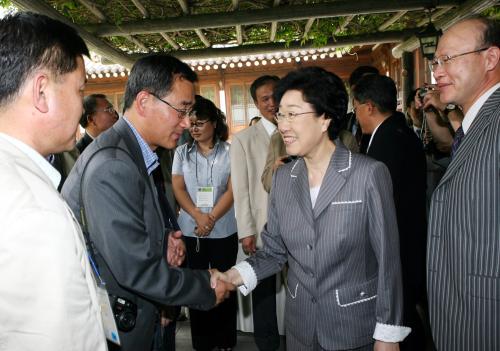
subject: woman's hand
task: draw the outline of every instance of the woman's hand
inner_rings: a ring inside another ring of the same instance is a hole
[[[398,351],[400,350],[399,345],[399,343],[385,342],[377,340],[374,345],[374,351]]]
[[[196,223],[196,227],[194,232],[197,236],[201,237],[205,237],[209,235],[213,228],[215,224],[215,219],[210,214],[206,213],[204,213],[198,210],[194,217]]]

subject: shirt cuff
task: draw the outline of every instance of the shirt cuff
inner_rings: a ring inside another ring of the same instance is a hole
[[[395,343],[403,341],[409,334],[411,332],[411,328],[407,327],[378,323],[377,321],[375,331],[373,337],[376,340]]]
[[[238,288],[241,293],[246,297],[257,285],[257,277],[252,267],[249,263],[245,261],[241,261],[236,265],[232,267],[237,270],[241,277],[243,281],[243,285]]]

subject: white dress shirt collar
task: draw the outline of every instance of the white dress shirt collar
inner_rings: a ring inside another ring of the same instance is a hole
[[[373,139],[377,131],[380,126],[385,120],[383,121],[377,125],[375,129],[373,131],[371,135],[370,140],[366,151],[367,153],[371,145]]]
[[[476,117],[480,109],[486,101],[496,90],[500,88],[500,83],[498,83],[492,87],[477,99],[476,101],[467,112],[462,122],[462,128],[465,135]]]
[[[16,147],[29,157],[43,172],[51,181],[56,190],[61,180],[61,176],[57,170],[40,154],[34,149],[23,142],[15,138],[3,133],[0,133],[0,137],[1,137]]]
[[[276,129],[277,128],[275,124],[269,121],[264,117],[262,117],[260,121],[263,125],[266,130],[266,131],[270,137],[273,134]]]

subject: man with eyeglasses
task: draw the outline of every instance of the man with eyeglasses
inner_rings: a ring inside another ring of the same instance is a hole
[[[83,106],[84,110],[79,124],[85,129],[85,133],[81,139],[77,142],[76,147],[81,154],[90,143],[103,132],[111,127],[118,119],[118,115],[113,106],[107,99],[105,95],[101,94],[92,94],[84,98]]]
[[[453,158],[444,175],[434,192],[431,204],[428,233],[427,268],[427,281],[431,328],[437,349],[441,351],[500,350],[500,124],[500,28],[498,22],[481,17],[473,17],[459,22],[448,29],[441,38],[432,65],[433,72],[439,89],[442,103],[460,105],[465,115],[461,126],[457,131],[453,144]]]
[[[160,325],[160,312],[165,306],[184,305],[200,309],[210,309],[229,295],[230,284],[211,290],[208,271],[177,268],[184,259],[185,248],[175,222],[168,210],[168,204],[164,201],[160,204],[152,173],[160,165],[154,150],[160,147],[173,149],[184,129],[190,126],[189,116],[194,100],[194,83],[197,79],[196,74],[188,66],[172,56],[156,54],[142,58],[134,64],[126,86],[123,117],[88,146],[85,152],[81,155],[63,187],[62,194],[88,234],[92,247],[92,254],[101,276],[107,287],[115,314],[131,322],[118,325],[122,351],[151,350],[162,334],[158,332]],[[119,348],[115,345],[109,344],[111,351]]]

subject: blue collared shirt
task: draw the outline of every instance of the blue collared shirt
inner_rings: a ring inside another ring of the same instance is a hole
[[[218,202],[221,196],[226,192],[228,180],[230,176],[230,156],[229,151],[230,145],[226,142],[220,141],[215,144],[214,148],[210,154],[206,156],[202,155],[197,149],[196,142],[191,147],[187,143],[178,147],[175,153],[172,169],[172,174],[183,176],[187,192],[192,200],[196,205],[197,186],[214,186],[214,205]],[[237,232],[236,220],[233,205],[217,222],[207,238],[212,239],[216,239],[225,238]],[[194,230],[196,222],[188,213],[181,209],[178,221],[184,236],[195,237]],[[207,208],[200,208],[201,212],[211,213],[212,207]]]
[[[132,124],[127,120],[125,116],[121,117],[123,118],[132,131],[140,147],[143,157],[148,175],[152,175],[151,174],[155,168],[156,169],[159,165],[158,156],[151,149]]]

